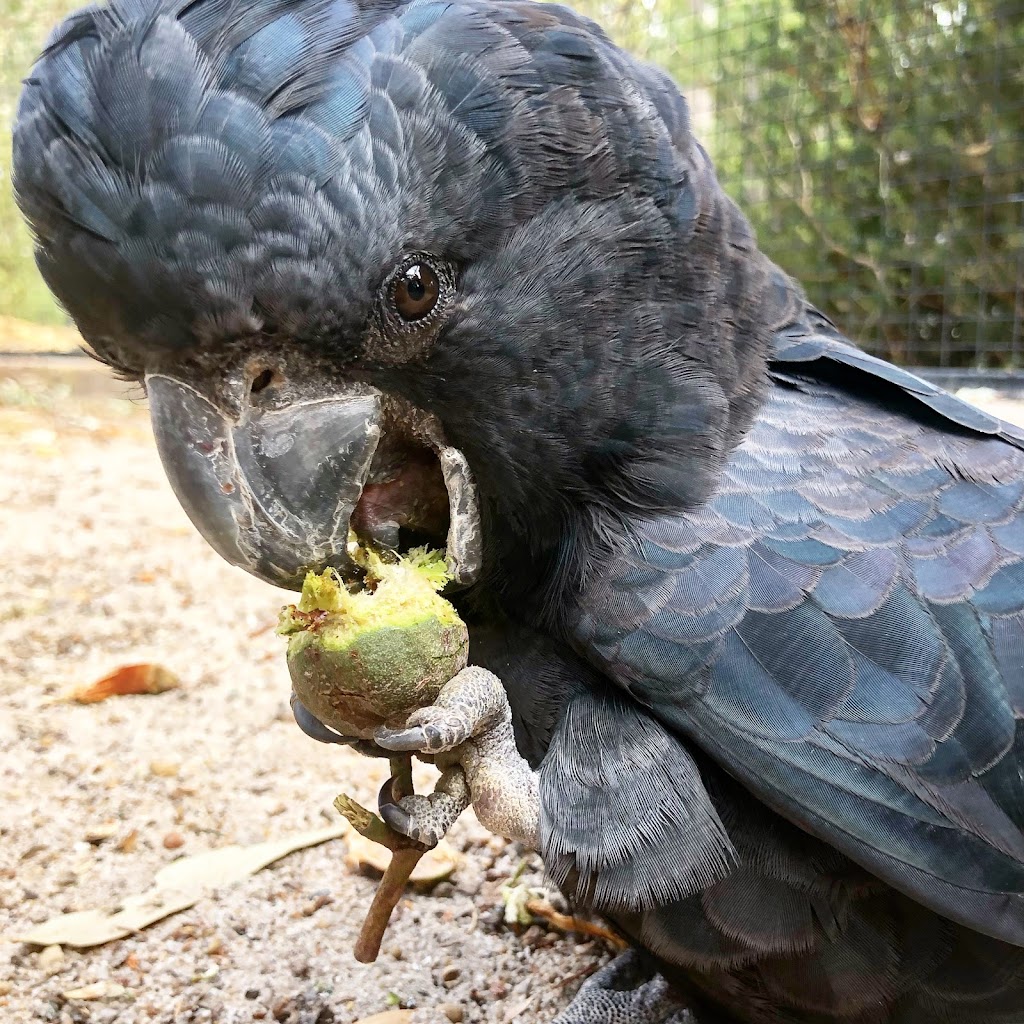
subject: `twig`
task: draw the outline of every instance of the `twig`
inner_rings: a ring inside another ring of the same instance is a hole
[[[391,829],[383,820],[343,793],[335,797],[334,806],[362,836],[390,850],[392,854],[390,862],[378,886],[354,946],[353,952],[356,960],[363,963],[373,963],[379,954],[381,944],[391,916],[407,885],[414,869],[427,850],[421,845]],[[391,758],[393,793],[405,795],[412,792],[411,771],[411,756]]]
[[[382,940],[392,913],[403,893],[413,870],[426,851],[421,849],[408,848],[394,851],[390,863],[379,884],[353,949],[355,959],[362,963],[373,963],[378,956]]]
[[[525,909],[534,916],[541,918],[560,930],[567,932],[575,932],[604,940],[620,950],[628,947],[628,943],[605,926],[558,912],[546,900],[530,899],[525,902]]]

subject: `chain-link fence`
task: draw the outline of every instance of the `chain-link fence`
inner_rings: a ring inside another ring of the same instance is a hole
[[[725,187],[750,216],[763,246],[853,338],[886,357],[908,364],[947,367],[1024,368],[1024,0],[716,0],[576,0],[574,5],[597,19],[626,47],[671,71],[690,98],[696,131],[715,159]],[[0,312],[52,321],[59,318],[31,268],[28,244],[5,188],[0,203]],[[0,111],[8,124],[18,83],[48,28],[75,0],[0,0],[5,54]]]
[[[715,160],[724,186],[754,222],[763,249],[804,284],[812,299],[858,342],[896,362],[926,366],[1021,368],[1024,363],[1024,2],[1017,0],[692,0],[583,3],[585,9],[635,52],[670,70],[690,98],[695,129]]]

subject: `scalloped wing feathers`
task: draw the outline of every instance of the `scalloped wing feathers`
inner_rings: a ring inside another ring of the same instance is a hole
[[[638,701],[710,754],[774,809],[932,909],[981,932],[1024,946],[1024,434],[905,373],[855,351],[820,322],[780,338],[777,381],[752,430],[728,462],[716,493],[694,513],[644,522],[584,598],[575,628],[576,641]]]

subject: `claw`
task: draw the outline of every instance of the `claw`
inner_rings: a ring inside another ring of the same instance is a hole
[[[381,817],[390,829],[426,850],[436,846],[470,802],[469,790],[461,767],[455,766],[443,772],[433,793],[426,795],[402,790],[400,777],[389,779],[382,787],[378,795],[378,807]]]
[[[396,779],[392,778],[383,783],[378,795],[378,810],[385,823],[396,832],[406,837],[425,849],[430,849],[436,846],[440,838],[435,829],[421,827],[416,814],[409,811],[403,804],[407,801],[416,799],[415,795],[404,797],[400,800],[396,798],[394,786]],[[426,807],[429,811],[429,801]]]
[[[468,724],[444,709],[430,707],[414,712],[405,728],[394,730],[381,725],[374,733],[374,742],[388,750],[437,754],[453,749],[467,740],[472,730]],[[432,714],[439,717],[431,719]]]
[[[392,776],[385,781],[381,787],[378,794],[378,808],[382,810],[386,807],[396,806],[401,798],[407,794],[395,791],[399,781],[396,777]]]
[[[410,832],[412,828],[412,817],[397,803],[379,803],[378,808],[381,816],[387,825],[400,834],[411,837]]]
[[[380,807],[380,812],[383,819],[391,828],[422,846],[428,849],[435,848],[440,838],[436,829],[421,827],[417,822],[417,818],[399,804],[387,804]]]
[[[300,729],[308,736],[322,743],[339,744],[349,744],[351,740],[328,728],[305,707],[293,691],[290,697],[290,704],[293,716]]]
[[[343,736],[326,726],[318,719],[301,703],[296,694],[292,692],[290,698],[290,704],[295,722],[306,735],[322,743],[345,745],[366,756],[375,757],[387,756],[387,751],[377,748],[373,742],[359,738]]]
[[[428,738],[425,729],[421,727],[416,727],[400,729],[392,729],[382,726],[376,729],[374,735],[374,742],[379,746],[389,751],[408,752],[429,751]]]
[[[378,794],[378,810],[385,823],[401,834],[408,835],[405,819],[409,819],[407,815],[398,803],[394,793],[393,785],[395,781],[393,777],[386,780],[381,787]]]

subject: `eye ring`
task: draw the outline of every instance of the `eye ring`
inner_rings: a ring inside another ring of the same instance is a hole
[[[442,293],[441,277],[425,259],[416,259],[405,266],[395,277],[391,290],[391,300],[395,310],[400,318],[407,323],[415,323],[428,317],[436,309]]]

